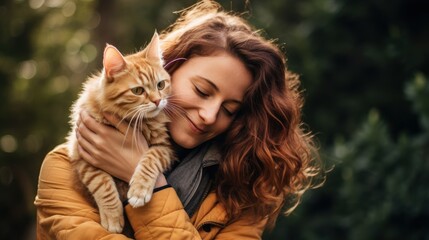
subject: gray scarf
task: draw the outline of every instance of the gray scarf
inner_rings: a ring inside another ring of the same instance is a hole
[[[193,150],[174,167],[170,172],[166,174],[167,181],[176,191],[186,211],[191,218],[210,190],[214,178],[214,174],[217,168],[221,156],[216,144],[212,143],[205,143]]]
[[[175,166],[171,170],[166,172],[165,175],[169,184],[175,189],[189,217],[191,217],[199,207],[202,202],[211,189],[214,175],[221,157],[221,156],[215,143],[205,143],[193,150]],[[125,219],[125,224],[123,234],[131,238],[135,236],[127,217]]]

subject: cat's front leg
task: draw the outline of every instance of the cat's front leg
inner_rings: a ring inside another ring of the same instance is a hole
[[[128,192],[128,202],[134,207],[139,207],[144,205],[149,202],[152,196],[153,190],[157,179],[159,174],[163,172],[169,167],[171,159],[171,150],[166,146],[154,146],[149,149],[144,156],[140,161],[130,181],[130,188]]]
[[[139,207],[144,205],[149,202],[152,196],[153,190],[157,177],[159,173],[158,169],[150,167],[148,163],[147,158],[143,158],[139,163],[130,181],[130,186],[127,197],[128,197],[128,201],[134,208]]]

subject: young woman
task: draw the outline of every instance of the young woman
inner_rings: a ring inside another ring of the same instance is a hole
[[[298,88],[299,78],[285,69],[285,60],[281,52],[272,42],[265,39],[243,19],[220,9],[219,5],[211,1],[202,1],[183,11],[179,19],[161,35],[163,53],[167,70],[172,76],[172,106],[177,114],[167,126],[179,160],[169,172],[159,175],[151,202],[142,207],[134,208],[125,203],[125,212],[134,239],[260,239],[263,231],[268,226],[272,226],[282,209],[288,214],[297,206],[303,193],[314,185],[314,180],[322,174],[319,160],[314,157],[316,153],[311,136],[303,130],[300,115],[302,103]],[[65,146],[59,146],[46,156],[40,173],[38,194],[35,201],[38,221],[37,239],[127,239],[125,234],[114,234],[107,231],[100,225],[97,209],[75,190],[70,180],[71,170]],[[127,126],[110,114],[105,116],[117,129],[100,124],[83,111],[78,129],[79,154],[91,164],[125,181],[129,181],[138,160],[129,156],[141,156],[148,145],[142,135],[139,139],[142,148],[135,148],[135,139],[127,139]]]

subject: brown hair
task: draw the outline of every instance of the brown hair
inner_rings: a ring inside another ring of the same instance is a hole
[[[162,34],[164,56],[166,63],[178,58],[189,58],[193,56],[207,56],[219,50],[226,51],[241,60],[252,74],[253,82],[244,97],[242,107],[230,127],[222,137],[225,143],[223,147],[224,157],[219,167],[216,190],[219,200],[225,207],[228,214],[233,220],[244,214],[250,214],[256,221],[268,217],[268,223],[272,227],[283,205],[286,213],[290,213],[299,203],[302,195],[306,190],[315,185],[313,179],[322,173],[319,158],[315,157],[317,152],[310,135],[302,128],[301,117],[302,100],[299,90],[299,79],[297,75],[286,70],[284,55],[274,43],[265,39],[242,18],[233,13],[223,11],[216,2],[203,0],[181,12],[179,19]],[[170,64],[167,70],[172,73],[184,62],[178,61]]]

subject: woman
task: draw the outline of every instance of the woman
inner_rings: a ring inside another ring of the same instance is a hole
[[[302,104],[298,89],[299,80],[297,76],[285,70],[285,60],[279,49],[271,42],[266,40],[240,17],[222,11],[217,3],[210,1],[202,1],[183,11],[177,22],[161,34],[166,69],[171,74],[173,91],[170,111],[176,113],[168,127],[179,160],[170,171],[159,176],[150,202],[143,207],[133,208],[125,203],[125,212],[135,239],[260,239],[265,226],[272,226],[283,207],[289,214],[298,204],[303,193],[313,185],[313,179],[321,174],[320,164],[314,157],[315,151],[311,136],[302,129],[300,114]],[[74,189],[69,180],[70,168],[64,146],[59,146],[46,156],[40,173],[38,195],[36,199],[39,239],[126,239],[126,235],[108,233],[100,224],[96,208],[90,204]],[[130,179],[138,160],[129,157],[143,154],[144,148],[135,148],[125,134],[127,127],[112,115],[105,116],[117,129],[97,123],[83,112],[78,130],[79,153],[86,161],[125,181]],[[139,137],[139,144],[148,147],[145,138]]]

